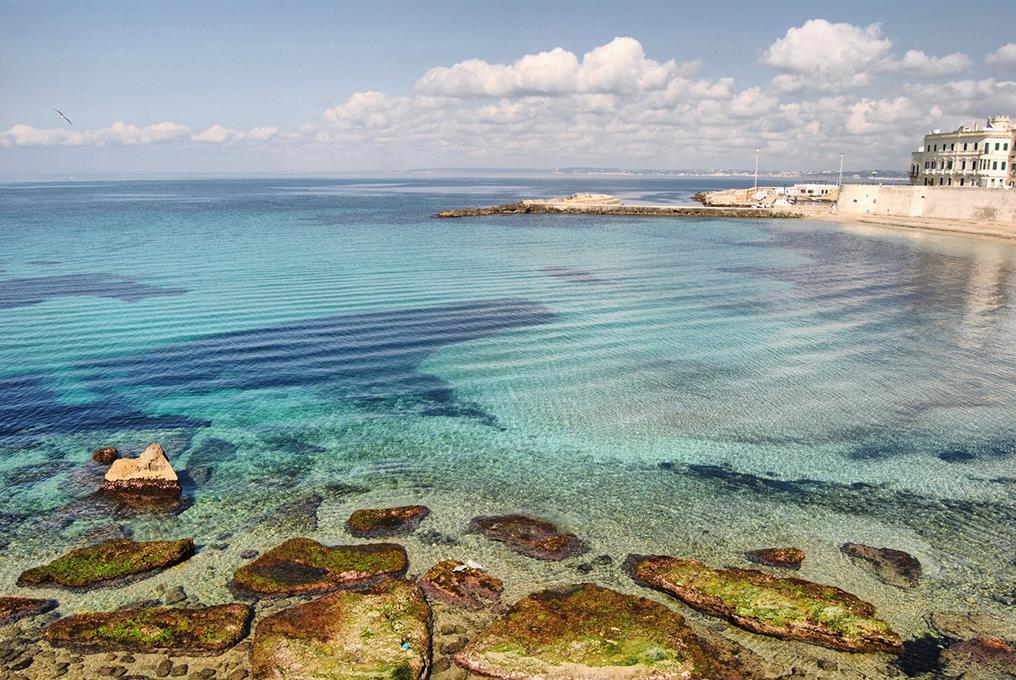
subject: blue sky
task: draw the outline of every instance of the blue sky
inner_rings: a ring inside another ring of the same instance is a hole
[[[1016,113],[1016,4],[966,2],[960,19],[954,3],[915,2],[830,4],[770,2],[759,12],[757,3],[311,2],[33,2],[0,2],[0,174],[271,173],[394,170],[422,167],[542,167],[600,165],[653,168],[748,167],[751,147],[759,145],[774,168],[826,167],[841,148],[856,167],[905,167],[909,151],[929,127],[948,128],[991,113]],[[74,122],[73,131],[55,116],[51,108],[61,108]]]

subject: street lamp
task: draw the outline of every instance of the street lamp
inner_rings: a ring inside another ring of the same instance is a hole
[[[840,158],[839,173],[839,179],[838,186],[842,186],[843,180],[843,171],[844,155],[842,152],[839,157]]]
[[[759,159],[759,155],[760,151],[759,147],[755,147],[754,151],[755,159],[754,182],[754,187],[757,191],[758,187],[758,177]]]

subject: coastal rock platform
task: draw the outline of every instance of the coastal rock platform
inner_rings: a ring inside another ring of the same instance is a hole
[[[695,560],[658,556],[629,555],[624,567],[636,582],[676,597],[699,611],[724,618],[746,630],[783,639],[798,640],[845,652],[885,652],[899,654],[903,649],[901,637],[885,622],[875,617],[875,607],[840,589],[795,578],[774,576],[751,569],[716,569]]]
[[[516,680],[584,679],[589,680],[683,680],[687,678],[720,678],[738,680],[754,677],[748,669],[750,653],[732,643],[714,645],[695,634],[686,624],[682,615],[656,602],[640,597],[623,594],[587,583],[566,588],[542,591],[523,598],[504,615],[467,644],[454,658],[456,664],[470,671],[497,678]]]

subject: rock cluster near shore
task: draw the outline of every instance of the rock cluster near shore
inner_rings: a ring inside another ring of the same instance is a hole
[[[44,629],[44,639],[54,645],[88,653],[114,650],[192,656],[230,654],[249,646],[249,664],[255,678],[334,677],[423,678],[454,663],[464,669],[507,680],[586,678],[593,680],[742,679],[763,677],[759,658],[739,645],[687,623],[678,611],[652,600],[586,583],[544,590],[524,596],[477,633],[453,625],[454,640],[435,644],[430,603],[449,605],[485,619],[484,609],[499,613],[503,583],[478,565],[449,559],[438,561],[415,583],[405,579],[409,561],[402,546],[388,542],[329,547],[308,538],[291,538],[236,570],[232,586],[247,597],[315,597],[305,602],[257,605],[271,613],[254,626],[252,640],[245,642],[254,613],[250,605],[235,603],[206,607],[135,606],[120,611],[84,613],[57,620]],[[902,640],[886,623],[875,617],[875,607],[838,588],[750,569],[723,569],[679,557],[629,555],[624,567],[637,583],[667,593],[693,608],[756,633],[851,652],[902,653]],[[22,574],[24,584],[87,587],[148,576],[193,554],[192,540],[137,543],[121,538],[78,550]],[[956,677],[976,677],[980,669],[999,677],[1016,661],[1011,632],[989,617],[940,611],[930,619],[931,627],[943,637],[942,666]],[[587,544],[547,520],[514,514],[473,518],[467,529],[535,560],[564,560],[586,552]],[[363,510],[357,528],[412,532],[428,511],[423,506]],[[56,605],[48,600],[0,597],[0,626],[19,617],[39,615]],[[748,553],[749,559],[780,568],[795,568],[805,556],[798,548],[771,548]],[[156,676],[186,674],[188,668],[171,661],[160,664]],[[245,668],[233,664],[229,677],[244,678]],[[614,563],[607,555],[592,561],[605,569]],[[890,563],[909,565],[909,561],[889,551]],[[570,565],[585,574],[593,571],[592,563]],[[185,594],[162,603],[184,603]],[[0,648],[0,676],[7,658]],[[887,549],[871,549],[884,558]]]
[[[485,207],[448,210],[435,213],[434,218],[454,218],[520,214],[556,214],[607,215],[653,217],[749,218],[753,219],[764,218],[795,219],[804,217],[798,212],[766,208],[673,206],[662,205],[658,206],[611,204],[574,204],[548,201],[527,200],[518,202]]]

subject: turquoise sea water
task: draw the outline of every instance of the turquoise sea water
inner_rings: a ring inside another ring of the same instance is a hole
[[[717,186],[703,179],[277,180],[94,182],[0,185],[0,592],[12,592],[20,570],[96,537],[126,533],[138,538],[193,536],[205,547],[184,569],[120,590],[60,596],[66,610],[107,606],[144,597],[154,582],[180,578],[206,602],[228,600],[226,583],[245,548],[265,549],[286,535],[307,534],[329,543],[350,542],[341,527],[351,509],[412,502],[427,503],[434,513],[406,544],[418,572],[440,557],[475,558],[506,576],[509,599],[540,585],[588,578],[637,592],[615,566],[581,578],[571,563],[549,565],[514,556],[499,546],[461,532],[474,514],[521,511],[550,518],[618,561],[629,551],[686,555],[719,564],[742,564],[741,551],[773,545],[801,545],[809,554],[800,575],[846,588],[876,603],[905,636],[920,636],[929,610],[955,607],[1012,616],[1016,567],[1016,358],[1015,247],[1002,243],[807,221],[680,220],[521,215],[444,221],[429,217],[436,210],[587,190],[614,193],[628,200],[688,202],[692,192]],[[176,516],[137,515],[93,500],[103,470],[87,462],[93,448],[109,445],[134,453],[159,440],[184,478],[187,507]],[[880,584],[838,552],[845,540],[900,548],[919,556],[928,575],[915,591]]]

